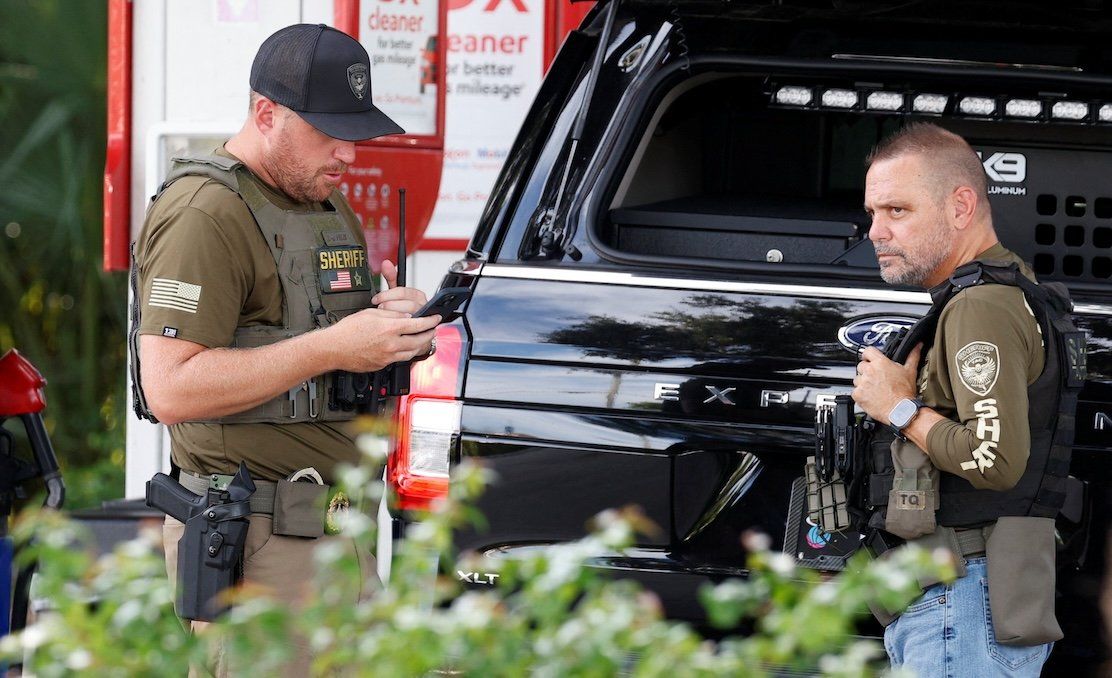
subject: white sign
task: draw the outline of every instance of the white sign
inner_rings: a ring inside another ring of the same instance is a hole
[[[432,135],[436,133],[436,45],[438,29],[438,0],[364,0],[360,3],[359,36],[370,57],[373,103],[404,129],[407,134]]]
[[[470,239],[511,145],[534,98],[543,76],[544,0],[451,0],[449,7],[446,107],[445,158],[439,197],[426,238]]]

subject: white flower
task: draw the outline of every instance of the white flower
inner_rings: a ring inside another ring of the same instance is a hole
[[[326,627],[315,628],[311,635],[310,640],[311,645],[314,650],[322,650],[333,642],[335,635],[332,630]]]
[[[770,536],[764,533],[754,530],[747,530],[741,537],[742,544],[749,552],[761,552],[768,551],[771,547],[772,542]]]
[[[831,604],[836,601],[837,593],[837,589],[833,582],[823,582],[815,587],[811,593],[813,600],[817,603],[825,605]]]
[[[781,576],[788,576],[795,572],[796,564],[796,559],[785,553],[780,552],[769,555],[769,567],[775,573]]]
[[[489,597],[473,592],[468,592],[459,597],[455,602],[452,609],[459,624],[467,628],[483,628],[489,624],[493,616],[493,605]]]
[[[384,463],[388,455],[390,442],[388,438],[384,436],[373,434],[363,434],[358,437],[357,442],[359,448],[365,457],[374,462],[379,464]]]
[[[45,620],[28,626],[20,633],[18,638],[23,648],[29,651],[33,651],[51,638],[51,629],[48,629]]]
[[[85,649],[81,648],[73,651],[69,654],[66,660],[66,664],[67,668],[78,671],[86,669],[92,664],[92,655]]]
[[[124,627],[143,616],[143,602],[134,598],[124,602],[118,609],[113,617],[114,624],[118,627]]]
[[[314,560],[319,564],[327,566],[340,560],[345,554],[347,550],[347,545],[344,541],[338,540],[328,540],[317,545],[313,552]]]

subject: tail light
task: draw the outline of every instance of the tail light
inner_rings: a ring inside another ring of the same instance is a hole
[[[397,412],[397,444],[388,461],[388,476],[396,494],[400,508],[407,510],[429,509],[434,500],[446,497],[448,492],[450,455],[460,433],[462,402],[456,397],[460,393],[462,376],[463,344],[460,327],[455,325],[439,325],[436,332],[437,349],[433,356],[414,364],[411,371],[410,393],[400,399]]]

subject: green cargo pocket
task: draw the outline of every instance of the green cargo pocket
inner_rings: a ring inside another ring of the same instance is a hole
[[[292,482],[280,479],[276,484],[272,532],[277,535],[316,538],[323,536],[324,528],[325,504],[329,486],[310,482]]]

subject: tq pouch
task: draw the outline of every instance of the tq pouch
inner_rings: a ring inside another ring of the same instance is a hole
[[[926,454],[910,442],[897,439],[891,443],[890,449],[894,470],[892,488],[889,492],[884,530],[903,539],[912,539],[932,533],[936,528],[935,513],[938,507],[939,472]]]
[[[317,538],[324,535],[324,523],[328,486],[310,481],[291,481],[283,479],[276,482],[272,530],[273,534],[287,536]]]

